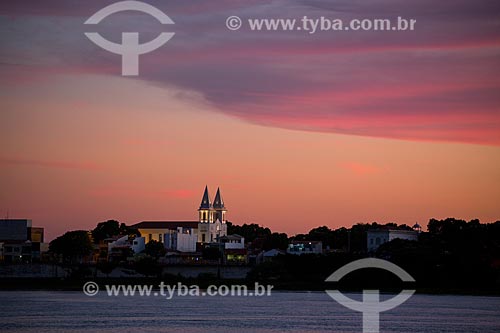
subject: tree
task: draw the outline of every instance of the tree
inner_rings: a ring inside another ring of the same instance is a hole
[[[165,247],[164,247],[163,243],[153,240],[151,240],[146,244],[144,252],[146,254],[157,259],[160,257],[164,256],[166,253]]]
[[[221,258],[221,251],[219,248],[213,247],[206,247],[202,249],[202,253],[203,259],[210,260],[217,260]]]
[[[119,235],[130,235],[134,234],[135,235],[140,236],[139,232],[135,229],[130,228],[125,224],[115,220],[109,220],[107,221],[98,223],[96,227],[92,230],[92,234],[93,240],[96,244],[105,239],[108,238]]]
[[[97,269],[99,269],[104,275],[105,273],[107,278],[108,278],[110,273],[117,267],[117,264],[113,262],[109,262],[108,261],[104,262],[101,262],[97,264]]]
[[[321,241],[324,248],[328,248],[333,249],[336,245],[338,249],[339,248],[340,248],[339,244],[336,244],[336,240],[337,230],[332,230],[330,229],[326,226],[321,226],[323,227],[318,227],[310,230],[308,234],[309,235],[305,235],[306,240],[308,240]]]
[[[114,220],[109,220],[107,221],[98,223],[96,227],[92,230],[92,236],[95,243],[98,243],[103,240],[110,237],[121,234],[120,233],[120,224],[118,221]]]
[[[134,263],[133,267],[137,273],[142,274],[148,277],[150,276],[154,276],[155,275],[160,276],[162,271],[162,267],[158,264],[157,259],[154,258],[148,255],[143,255],[139,257],[138,257]]]
[[[93,250],[93,247],[89,233],[89,232],[82,230],[74,231],[67,232],[63,235],[58,237],[52,241],[49,245],[49,250],[52,252],[63,256],[64,261],[74,262],[77,261],[81,261],[81,257],[91,254]]]
[[[269,235],[268,235],[264,238],[263,247],[264,250],[277,249],[286,250],[288,246],[288,238],[287,234],[283,233],[278,233],[276,232]]]
[[[257,238],[263,238],[272,234],[271,229],[262,227],[260,225],[252,223],[253,224],[234,225],[232,223],[228,223],[228,234],[236,234],[240,235],[244,237],[246,242],[253,242]]]

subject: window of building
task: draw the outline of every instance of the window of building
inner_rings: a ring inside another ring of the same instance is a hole
[[[205,242],[205,234],[202,234],[202,242]]]

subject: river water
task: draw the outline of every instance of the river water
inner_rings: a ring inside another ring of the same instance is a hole
[[[331,333],[362,332],[362,315],[341,306],[323,292],[274,292],[269,297],[215,297],[177,296],[169,300],[163,297],[119,296],[108,296],[102,292],[92,298],[80,292],[5,291],[0,293],[0,332],[31,332],[35,333],[82,332],[176,332],[187,333],[210,332],[301,332],[327,332]],[[465,333],[477,332],[486,333],[500,333],[500,298],[494,297],[416,295],[398,308],[380,314],[380,332]],[[347,295],[358,299],[360,295]]]

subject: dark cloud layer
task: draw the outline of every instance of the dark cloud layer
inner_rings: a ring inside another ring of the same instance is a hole
[[[500,56],[500,3],[493,1],[444,0],[439,2],[426,0],[399,1],[389,0],[367,1],[353,0],[311,1],[147,1],[167,13],[177,23],[169,29],[177,35],[164,47],[141,57],[141,79],[160,85],[172,85],[199,92],[221,111],[255,123],[286,128],[404,139],[450,141],[499,145],[500,141]],[[90,43],[83,34],[85,19],[103,6],[114,1],[48,1],[3,2],[0,6],[0,21],[2,44],[0,51],[1,70],[17,76],[10,66],[30,66],[44,72],[102,73],[119,76],[121,59]],[[251,18],[300,18],[305,15],[312,18],[323,16],[333,19],[394,18],[398,16],[417,19],[417,30],[412,32],[320,32],[310,36],[307,32],[254,32],[245,27],[236,32],[225,29],[225,18],[230,15],[238,15],[244,20]],[[116,18],[108,18],[98,30],[111,39],[119,40],[121,32],[133,29],[141,32],[145,40],[153,38],[163,28],[144,15],[116,14]]]

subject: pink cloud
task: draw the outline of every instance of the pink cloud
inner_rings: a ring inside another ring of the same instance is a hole
[[[296,0],[284,5],[269,1],[214,1],[202,3],[193,1],[173,2],[150,1],[174,18],[176,35],[164,48],[141,57],[141,79],[156,84],[178,87],[198,92],[220,111],[262,125],[293,129],[412,140],[462,142],[479,144],[500,145],[500,68],[498,64],[500,45],[500,34],[490,23],[500,20],[500,4],[492,1],[443,0],[438,3],[430,0],[406,1],[400,5],[388,0],[367,1],[349,0],[324,1],[318,0],[304,2]],[[45,79],[59,73],[119,75],[120,58],[96,47],[84,37],[81,17],[86,17],[108,3],[100,1],[79,2],[50,0],[42,5],[38,2],[10,2],[0,5],[0,12],[22,17],[14,21],[0,21],[0,27],[13,28],[16,33],[9,35],[1,53],[4,64],[0,70],[19,85],[35,79],[37,68]],[[325,16],[335,18],[393,18],[399,16],[417,19],[417,30],[413,32],[323,32],[313,35],[302,32],[254,32],[245,27],[237,32],[226,30],[223,20],[230,15],[240,15],[243,19],[268,17],[292,18]],[[32,33],[39,25],[29,17],[45,18],[52,23],[45,35]],[[134,25],[150,33],[156,32],[147,19],[138,19]],[[119,36],[127,22],[106,27],[108,34]],[[131,146],[160,144],[149,142],[129,142]],[[59,16],[78,17],[69,24],[67,20],[58,20]],[[30,47],[20,47],[18,40],[26,40]],[[32,54],[25,51],[34,47]],[[55,40],[45,36],[58,36]]]

